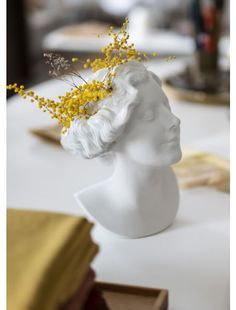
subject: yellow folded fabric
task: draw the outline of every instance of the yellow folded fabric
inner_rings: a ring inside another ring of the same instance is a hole
[[[7,244],[8,250],[7,257],[8,281],[7,285],[8,291],[8,310],[50,310],[57,309],[59,304],[63,302],[72,295],[75,290],[80,286],[84,276],[88,270],[91,262],[98,249],[89,236],[92,225],[83,218],[60,214],[9,209],[7,216]]]
[[[188,150],[183,151],[183,157],[181,161],[173,166],[174,172],[176,173],[181,190],[182,189],[187,189],[197,187],[213,187],[220,191],[228,193],[230,190],[230,176],[229,161],[216,155]]]

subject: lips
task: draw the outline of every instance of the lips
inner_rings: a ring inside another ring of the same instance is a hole
[[[179,142],[179,132],[177,133],[175,133],[174,137],[172,134],[172,138],[167,141],[167,143],[174,142]]]
[[[176,138],[174,138],[170,140],[169,139],[167,143],[176,142],[180,141]]]

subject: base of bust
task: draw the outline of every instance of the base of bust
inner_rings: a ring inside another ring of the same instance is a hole
[[[99,219],[94,217],[92,213],[86,208],[80,199],[79,192],[75,196],[77,202],[84,212],[87,218],[94,223],[98,224],[110,232],[111,232],[122,237],[131,238],[131,239],[147,237],[151,235],[154,235],[161,232],[166,229],[173,224],[178,210],[178,204],[171,210],[169,210],[167,214],[163,217],[158,219],[156,222],[151,225],[149,221],[143,221],[142,225],[140,225],[140,222],[135,223],[131,220],[129,224],[119,225],[119,227],[116,225],[112,225],[116,219],[111,219],[111,223],[108,225]],[[128,221],[123,221],[126,222]]]
[[[75,194],[75,199],[84,212],[88,219],[95,223],[97,223],[113,233],[129,238],[140,238],[149,236],[160,232],[169,227],[173,222],[177,214],[179,203],[179,191],[176,178],[171,169],[167,168],[162,180],[164,185],[161,189],[161,195],[153,195],[152,204],[151,201],[151,194],[149,195],[150,199],[144,201],[146,202],[138,205],[136,204],[119,204],[113,200],[109,201],[107,195],[102,195],[104,187],[106,187],[107,181],[94,185]]]

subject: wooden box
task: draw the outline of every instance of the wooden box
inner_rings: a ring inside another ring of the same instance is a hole
[[[114,310],[168,310],[168,291],[164,289],[158,289],[142,287],[126,285],[115,284],[99,282],[96,282],[96,286],[102,291],[104,299],[105,299],[109,309]]]

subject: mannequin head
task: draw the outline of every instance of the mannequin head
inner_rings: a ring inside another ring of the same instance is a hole
[[[98,112],[87,120],[77,120],[73,121],[66,134],[62,135],[61,142],[64,148],[75,154],[80,154],[86,158],[92,158],[110,153],[121,153],[132,160],[141,164],[157,166],[168,166],[180,160],[181,156],[181,152],[179,143],[180,127],[179,129],[180,122],[171,112],[168,100],[161,87],[161,83],[158,77],[154,74],[146,69],[143,64],[135,61],[131,61],[117,68],[117,76],[113,79],[112,88],[113,88],[112,95],[99,103],[99,108]],[[104,78],[105,71],[101,70],[92,78],[98,80]]]

